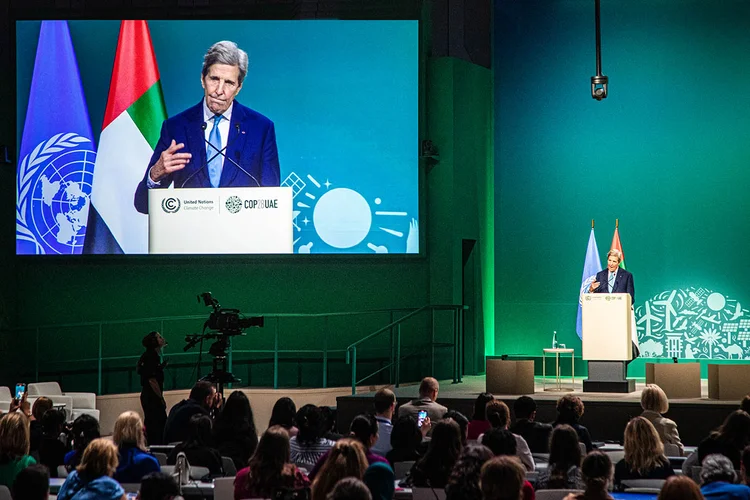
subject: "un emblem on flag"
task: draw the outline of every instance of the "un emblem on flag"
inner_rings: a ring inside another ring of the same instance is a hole
[[[74,133],[56,135],[38,144],[20,163],[17,178],[17,224],[16,229],[17,253],[52,254],[81,254],[86,231],[96,153],[90,147],[90,140]]]

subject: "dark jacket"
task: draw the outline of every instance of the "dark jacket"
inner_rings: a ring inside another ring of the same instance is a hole
[[[525,439],[532,453],[549,453],[549,440],[553,428],[552,425],[528,420],[529,419],[517,419],[509,429],[513,434],[517,434]]]
[[[189,422],[191,417],[197,414],[201,414],[210,416],[210,412],[202,406],[196,401],[190,399],[186,399],[172,407],[167,419],[164,432],[164,443],[170,443],[181,442],[187,440],[189,433]]]

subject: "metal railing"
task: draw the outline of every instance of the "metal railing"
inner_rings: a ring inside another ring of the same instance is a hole
[[[430,371],[434,374],[435,350],[442,347],[453,347],[453,382],[461,382],[462,313],[465,306],[447,305],[429,305],[418,308],[402,308],[323,313],[245,314],[249,316],[265,316],[267,325],[273,324],[273,349],[235,349],[230,347],[228,354],[228,369],[232,371],[233,357],[237,354],[273,354],[273,389],[279,389],[279,375],[280,355],[297,354],[319,354],[322,362],[322,387],[328,387],[328,367],[331,356],[346,353],[346,362],[352,364],[352,382],[356,379],[356,360],[358,347],[364,342],[379,336],[390,330],[390,363],[363,378],[360,382],[390,368],[390,382],[398,385],[400,381],[401,341],[401,327],[404,322],[426,311],[431,311],[430,366]],[[164,333],[168,324],[180,321],[205,321],[206,315],[186,315],[182,316],[156,317],[94,322],[68,323],[9,329],[13,332],[34,332],[34,380],[39,381],[41,363],[50,361],[40,359],[40,345],[42,332],[49,330],[95,328],[97,337],[96,356],[53,361],[60,363],[70,363],[75,364],[96,363],[97,385],[97,394],[102,395],[104,364],[109,362],[139,359],[140,355],[104,356],[104,333],[107,327],[139,324],[159,324],[159,331]],[[329,347],[329,322],[331,318],[375,315],[388,314],[391,322],[345,348]],[[281,338],[279,321],[287,318],[322,318],[326,321],[323,329],[322,348],[294,349],[283,349],[279,347]],[[449,343],[435,343],[435,311],[453,310],[453,340]],[[201,355],[195,352],[177,353],[170,352],[170,359],[195,358]],[[371,352],[385,350],[381,347],[366,349]],[[404,315],[396,319],[397,314]]]

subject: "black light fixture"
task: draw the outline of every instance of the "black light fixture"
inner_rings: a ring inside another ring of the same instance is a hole
[[[596,42],[596,75],[591,78],[591,91],[592,97],[598,101],[600,101],[608,96],[608,77],[602,74],[601,53],[601,37],[600,14],[600,0],[595,0],[595,20]]]

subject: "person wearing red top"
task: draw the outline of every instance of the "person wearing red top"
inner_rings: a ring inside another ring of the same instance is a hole
[[[486,406],[488,402],[493,400],[495,398],[491,393],[483,392],[476,398],[474,406],[474,412],[471,420],[468,425],[468,431],[467,440],[476,440],[485,432],[491,428],[491,424],[486,418]]]

